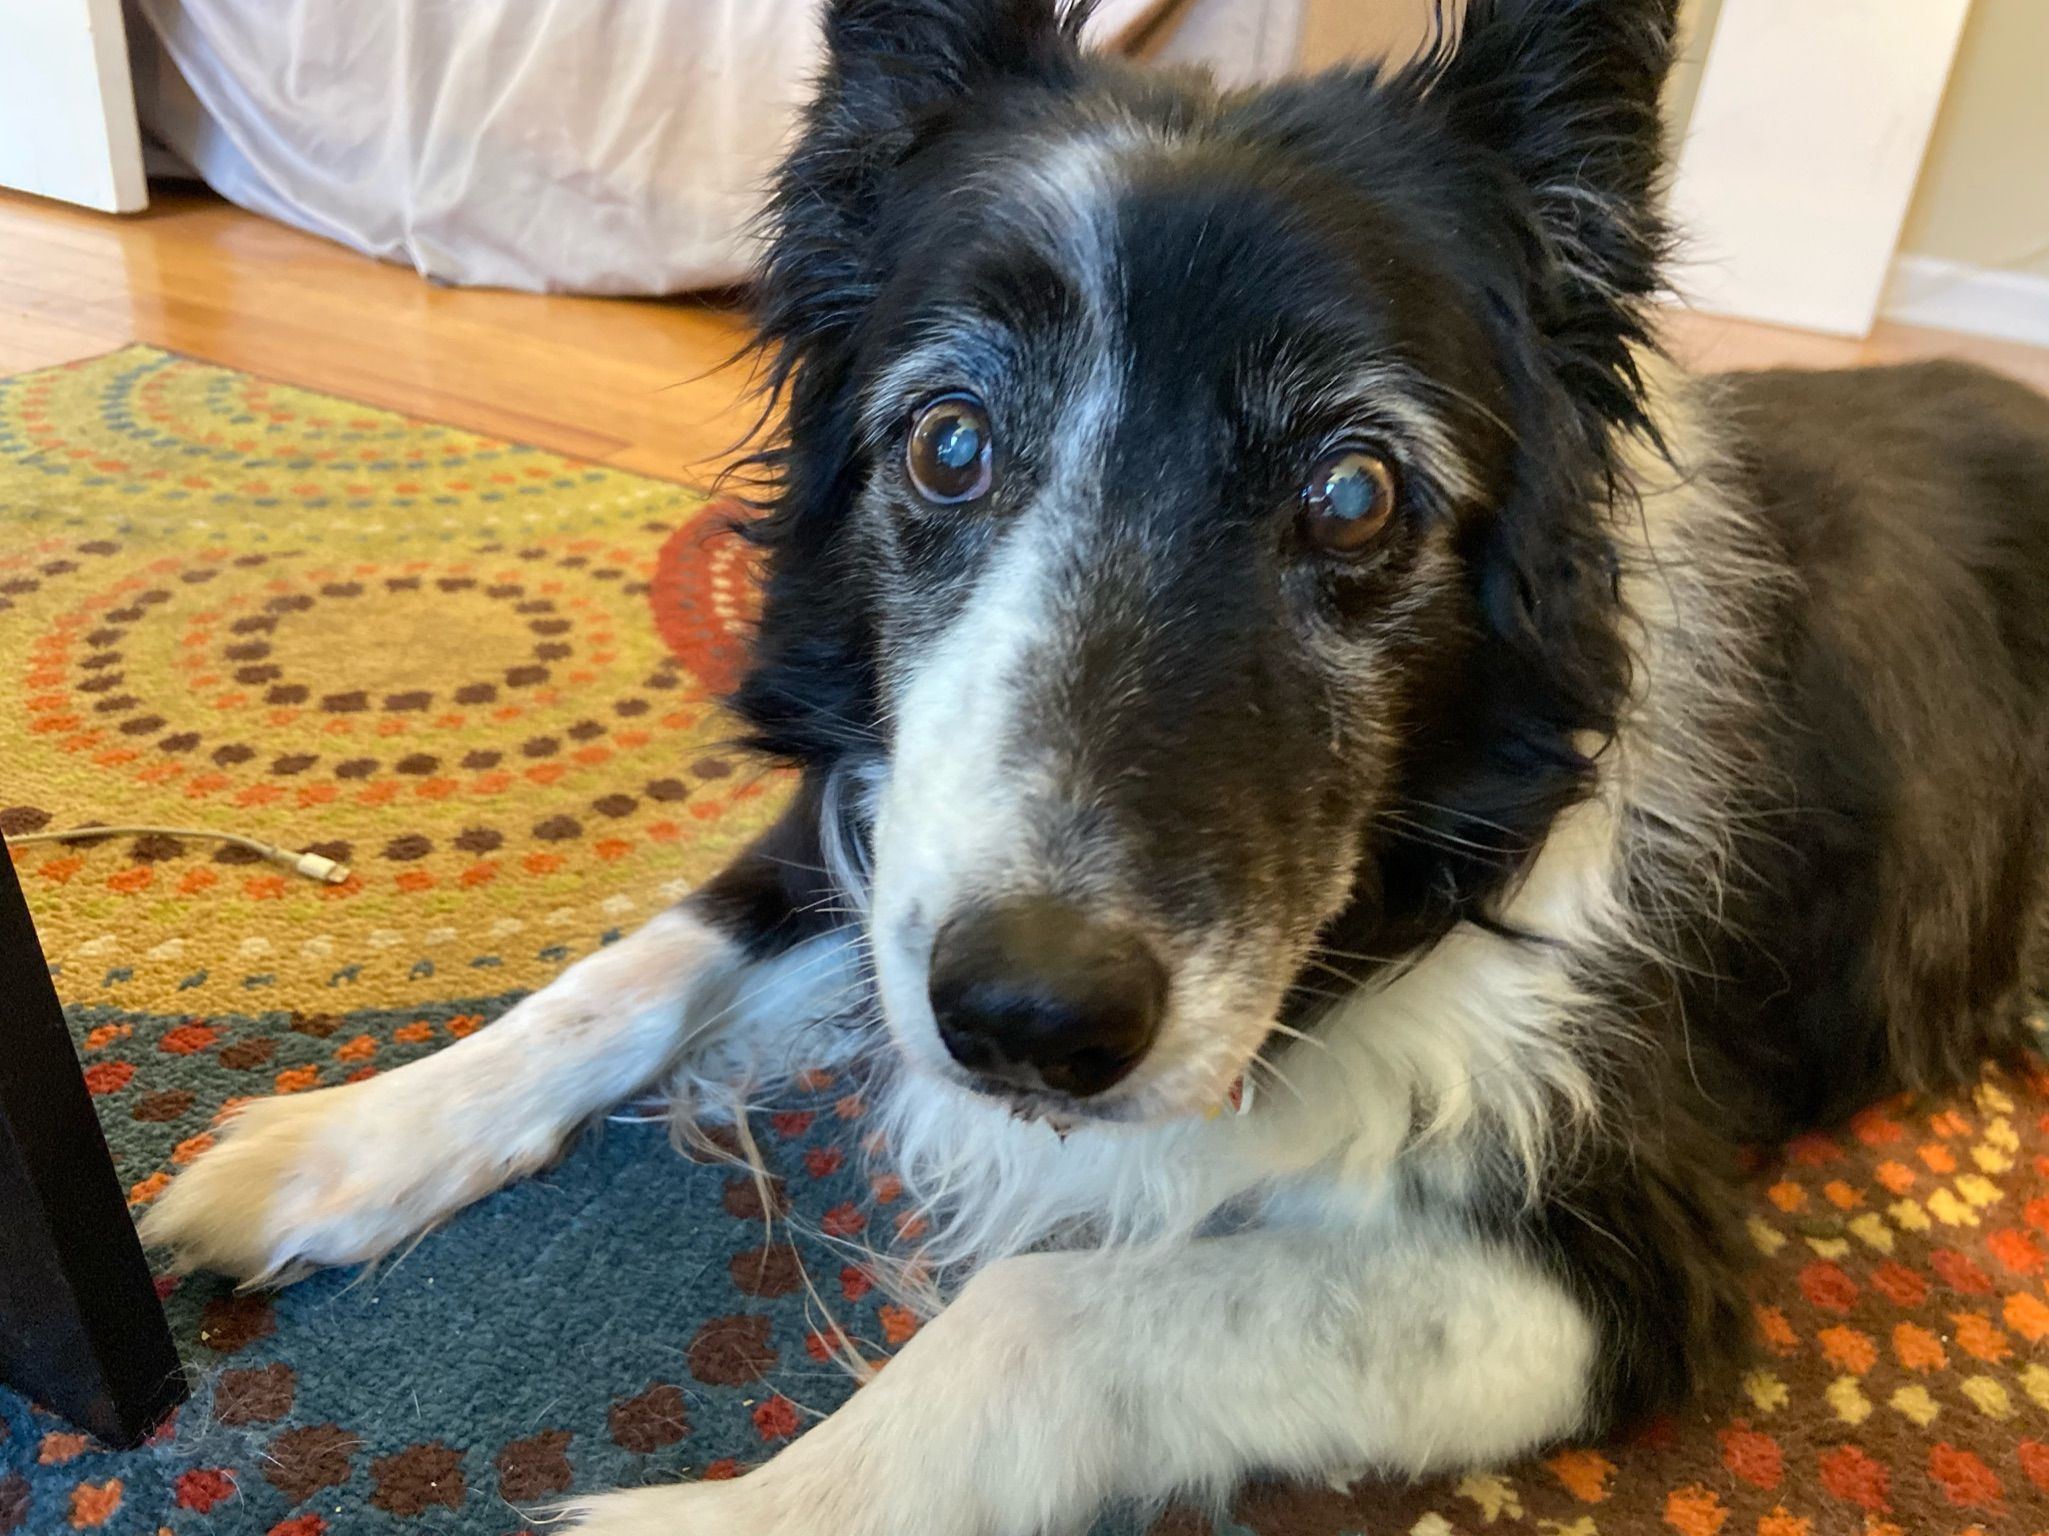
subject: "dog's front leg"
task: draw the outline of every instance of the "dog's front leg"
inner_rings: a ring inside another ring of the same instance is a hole
[[[1574,1432],[1586,1423],[1596,1325],[1562,1288],[1504,1246],[1445,1230],[1337,1238],[1293,1230],[1204,1240],[1169,1252],[1035,1254],[1002,1262],[984,1272],[849,1404],[757,1471],[736,1481],[608,1495],[579,1505],[581,1536],[1046,1536],[1082,1530],[1105,1504],[1221,1492],[1255,1471],[1323,1480],[1375,1470],[1401,1474],[1494,1463]]]
[[[807,785],[775,828],[709,885],[620,941],[585,958],[491,1024],[431,1056],[360,1082],[253,1102],[230,1120],[220,1141],[174,1181],[141,1223],[145,1240],[168,1247],[181,1267],[214,1269],[248,1280],[286,1279],[306,1268],[373,1260],[492,1190],[546,1163],[590,1117],[674,1071],[693,1082],[762,1085],[856,1045],[850,1031],[814,1028],[847,1008],[861,986],[857,936],[842,924],[845,897],[831,890],[819,853],[820,794]]]

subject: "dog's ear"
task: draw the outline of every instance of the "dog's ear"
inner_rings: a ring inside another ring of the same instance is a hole
[[[1444,106],[1456,133],[1506,164],[1539,253],[1535,268],[1535,318],[1542,329],[1593,369],[1580,386],[1634,387],[1629,348],[1642,339],[1640,306],[1656,292],[1667,238],[1659,207],[1664,157],[1660,97],[1675,49],[1677,0],[1469,0],[1463,19],[1423,67],[1430,76],[1425,89]],[[1602,402],[1610,419],[1629,417],[1628,402],[1613,397]]]
[[[1511,824],[1533,808],[1547,817],[1592,781],[1582,739],[1611,732],[1627,695],[1631,661],[1616,620],[1617,567],[1606,514],[1620,484],[1621,431],[1657,432],[1637,359],[1654,344],[1649,316],[1668,239],[1659,206],[1663,145],[1660,98],[1674,50],[1677,0],[1468,0],[1462,22],[1395,82],[1420,96],[1461,151],[1463,169],[1490,185],[1511,287],[1495,294],[1503,362],[1519,406],[1520,462],[1513,488],[1494,517],[1471,523],[1471,554],[1488,628],[1503,642],[1485,653],[1492,782],[1502,796],[1492,815]]]
[[[871,294],[875,276],[867,247],[882,186],[891,170],[942,116],[979,91],[1009,79],[1056,83],[1070,76],[1078,63],[1080,30],[1091,0],[832,0],[824,15],[826,62],[797,141],[782,168],[769,214],[769,247],[761,277],[760,322],[765,340],[782,350],[786,367],[810,346],[845,329]]]

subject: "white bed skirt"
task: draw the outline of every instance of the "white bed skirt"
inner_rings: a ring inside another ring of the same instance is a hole
[[[820,62],[819,0],[131,0],[142,23],[132,44],[143,125],[229,200],[452,284],[612,294],[664,294],[742,281],[753,263],[752,228],[765,186]],[[1269,73],[1290,54],[1300,0],[1195,0],[1190,48],[1238,79]],[[1107,0],[1092,23],[1101,39],[1120,40],[1162,0]]]

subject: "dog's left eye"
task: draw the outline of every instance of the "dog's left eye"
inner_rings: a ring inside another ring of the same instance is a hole
[[[950,394],[925,405],[915,419],[906,446],[906,470],[916,490],[927,501],[942,505],[956,505],[979,500],[989,492],[993,482],[993,435],[986,410],[978,400],[967,394]]]

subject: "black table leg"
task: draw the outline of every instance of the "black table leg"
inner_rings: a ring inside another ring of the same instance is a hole
[[[9,856],[0,848],[0,1379],[116,1448],[136,1445],[186,1396],[186,1383]]]

